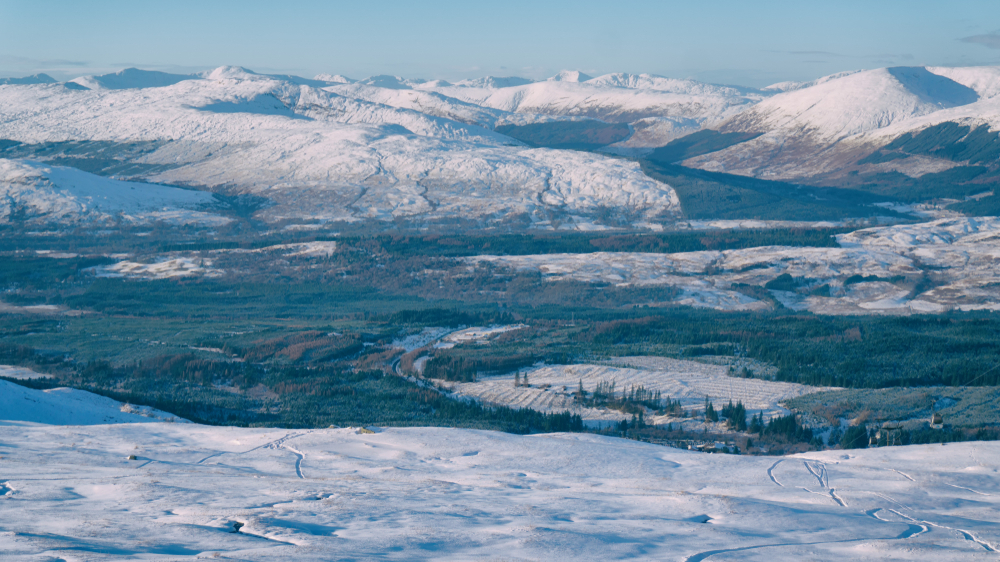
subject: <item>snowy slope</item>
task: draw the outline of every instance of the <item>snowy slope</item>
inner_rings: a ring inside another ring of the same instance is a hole
[[[73,168],[45,165],[34,161],[0,159],[0,197],[5,203],[0,209],[0,223],[19,221],[42,223],[110,222],[120,220],[129,223],[144,223],[158,221],[176,224],[199,224],[210,226],[225,224],[231,220],[209,211],[219,203],[211,193],[145,183],[120,181],[90,174]]]
[[[76,427],[0,427],[0,552],[13,561],[42,559],[89,560],[211,558],[249,560],[495,560],[680,560],[932,560],[936,562],[994,560],[1000,544],[1000,488],[994,469],[1000,461],[1000,445],[986,442],[811,453],[782,458],[703,454],[619,439],[569,434],[519,436],[483,431],[426,428],[388,429],[365,435],[350,429],[264,430],[177,424],[135,424]]]
[[[1000,95],[1000,66],[986,66],[982,67],[927,67],[928,71],[938,75],[943,76],[974,90],[982,99],[991,98]]]
[[[556,79],[506,87],[491,87],[495,82],[467,83],[434,90],[447,96],[478,105],[515,113],[597,118],[609,122],[630,122],[645,118],[689,119],[699,125],[689,133],[707,124],[718,123],[770,95],[754,90],[712,85],[683,80],[674,80],[648,75],[608,75],[584,81],[571,79],[580,77],[575,75],[561,74]],[[671,138],[659,139],[665,145]]]
[[[763,132],[760,137],[724,150],[690,159],[686,164],[705,169],[777,179],[789,179],[832,173],[844,173],[857,168],[856,161],[902,134],[947,121],[977,125],[985,123],[995,129],[1000,127],[1000,67],[945,68],[897,67],[838,74],[805,84],[780,84],[771,88],[785,91],[763,101],[719,126],[719,131]],[[891,166],[916,175],[947,168],[955,164],[943,160],[938,166],[924,158],[915,158],[905,164],[896,163]]]
[[[69,90],[57,84],[0,88],[0,138],[36,143],[82,140],[154,144],[138,161],[156,170],[132,179],[265,196],[273,203],[259,214],[264,220],[291,219],[350,220],[407,216],[429,219],[499,219],[512,215],[528,216],[529,223],[616,207],[639,208],[647,217],[670,216],[679,206],[672,189],[643,175],[637,164],[586,153],[528,148],[487,128],[455,120],[487,124],[494,119],[495,109],[478,109],[428,91],[405,103],[382,93],[371,97],[402,105],[438,104],[426,111],[448,113],[454,119],[337,93],[338,85],[325,89],[250,72],[238,67],[223,67],[203,74],[203,79],[182,81],[169,86],[137,89]]]
[[[509,113],[505,111],[484,107],[445,96],[436,92],[401,88],[379,87],[366,83],[356,83],[329,87],[327,90],[347,97],[398,108],[416,111],[425,114],[492,129]]]
[[[189,423],[168,413],[144,406],[134,406],[88,392],[69,388],[57,388],[43,391],[28,388],[9,382],[0,380],[0,426],[38,424],[79,426],[84,425],[159,422],[167,421]]]

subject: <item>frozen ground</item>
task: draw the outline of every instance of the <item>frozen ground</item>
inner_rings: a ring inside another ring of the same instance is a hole
[[[581,383],[587,392],[592,392],[600,382],[614,382],[618,394],[633,386],[641,386],[651,391],[659,390],[663,396],[680,401],[685,410],[700,411],[707,396],[720,408],[729,401],[742,401],[750,413],[762,412],[768,418],[789,412],[779,403],[794,397],[829,388],[728,376],[728,366],[658,357],[621,357],[614,360],[614,366],[589,364],[542,366],[519,371],[521,377],[527,376],[530,386],[514,386],[514,373],[498,376],[482,377],[475,382],[459,383],[446,383],[455,393],[491,403],[551,412],[569,411],[579,415],[592,426],[630,417],[616,410],[585,408],[576,404],[572,396]],[[701,430],[705,424],[699,419],[653,416],[647,419],[647,423],[683,425],[684,429]]]
[[[1000,253],[996,242],[1000,237],[1000,218],[944,218],[925,223],[864,229],[838,236],[841,248],[762,247],[738,250],[692,252],[671,254],[637,253],[607,253],[506,256],[478,256],[465,258],[469,263],[490,262],[519,270],[540,271],[549,280],[569,280],[627,285],[671,285],[680,290],[674,303],[725,310],[760,310],[772,306],[739,290],[741,285],[762,287],[785,273],[798,284],[798,291],[774,290],[770,293],[786,307],[823,314],[903,314],[982,309],[1000,310],[1000,272],[995,265]],[[828,295],[814,293],[825,284],[829,287]]]
[[[783,458],[712,455],[605,437],[568,434],[517,436],[493,432],[431,428],[387,429],[364,435],[352,429],[274,430],[211,427],[189,424],[146,423],[79,426],[0,426],[0,548],[4,560],[178,560],[202,558],[229,560],[614,560],[915,560],[952,561],[995,560],[1000,546],[1000,482],[996,473],[1000,451],[997,443],[974,443],[812,453]]]

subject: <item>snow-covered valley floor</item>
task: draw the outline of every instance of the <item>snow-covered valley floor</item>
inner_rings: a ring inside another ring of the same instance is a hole
[[[250,560],[354,560],[377,559],[525,560],[638,559],[663,560],[995,560],[1000,546],[1000,444],[985,442],[813,453],[787,457],[709,455],[614,438],[576,434],[518,436],[494,432],[437,428],[288,430],[232,428],[173,423],[66,426],[0,422],[0,558],[7,560],[177,560],[203,558]]]
[[[540,366],[521,370],[517,376],[527,378],[529,385],[514,386],[515,373],[493,376],[483,376],[472,382],[450,383],[446,381],[435,381],[457,394],[491,403],[546,412],[570,412],[580,415],[588,425],[599,426],[629,418],[627,414],[613,409],[585,407],[576,402],[574,395],[581,384],[586,392],[593,393],[599,383],[615,383],[617,393],[640,386],[650,391],[660,391],[663,397],[678,401],[687,411],[698,411],[707,397],[720,407],[729,402],[742,402],[751,413],[762,412],[767,419],[789,413],[780,403],[794,397],[832,388],[729,376],[729,366],[657,357],[621,357],[610,361],[621,366],[586,364]],[[701,419],[666,416],[648,416],[647,423],[663,425],[670,423],[688,430],[702,431],[707,427]],[[723,428],[721,424],[713,430]]]

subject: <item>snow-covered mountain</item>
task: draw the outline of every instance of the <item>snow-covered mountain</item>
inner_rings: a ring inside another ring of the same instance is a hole
[[[22,77],[16,77],[0,78],[0,85],[22,85],[39,84],[54,83],[57,81],[43,72],[39,74]]]
[[[669,186],[645,176],[635,163],[598,154],[528,147],[511,137],[519,126],[559,126],[559,121],[598,121],[597,125],[620,127],[599,151],[633,157],[705,128],[760,136],[686,160],[688,166],[773,179],[800,179],[897,170],[915,176],[961,165],[958,160],[933,154],[875,154],[895,140],[943,123],[1000,129],[1000,68],[891,68],[840,73],[805,83],[782,83],[760,90],[640,74],[615,73],[592,78],[575,71],[563,71],[547,81],[491,77],[454,83],[376,76],[356,81],[339,75],[321,74],[312,79],[289,75],[259,74],[241,67],[225,66],[190,76],[132,69],[58,84],[43,76],[8,80],[0,89],[0,157],[75,166],[85,161],[95,163],[89,171],[139,182],[179,185],[227,194],[259,197],[258,217],[267,220],[295,219],[350,220],[401,218],[418,221],[465,219],[490,222],[518,217],[517,224],[587,223],[611,210],[622,216],[667,220],[678,214],[678,199]],[[565,131],[556,146],[573,146]],[[76,143],[69,158],[65,143]]]
[[[522,147],[520,142],[489,130],[504,112],[476,106],[432,91],[415,91],[361,84],[347,85],[257,74],[238,67],[223,67],[168,85],[150,85],[150,75],[123,72],[121,76],[137,78],[129,88],[68,89],[58,84],[0,88],[0,138],[18,142],[15,153],[44,159],[53,143],[97,143],[106,151],[109,143],[123,150],[137,143],[147,147],[128,161],[142,165],[128,179],[185,186],[234,194],[253,194],[269,201],[260,217],[267,219],[356,220],[360,218],[416,217],[429,220],[463,218],[477,220],[519,215],[528,223],[588,214],[604,208],[637,210],[646,217],[671,216],[679,207],[672,188],[643,175],[636,164],[594,154]],[[80,82],[113,84],[112,79],[101,77]]]
[[[753,89],[711,85],[687,80],[676,80],[650,75],[614,74],[591,78],[578,72],[564,71],[546,81],[513,85],[493,79],[455,84],[454,86],[434,89],[439,93],[474,104],[519,114],[592,118],[614,123],[628,123],[644,119],[659,119],[687,125],[663,136],[655,137],[647,147],[660,146],[677,137],[721,122],[771,94]]]
[[[931,67],[898,67],[837,74],[804,84],[783,83],[772,86],[770,90],[783,92],[762,101],[718,126],[718,131],[763,133],[755,139],[715,152],[690,159],[686,164],[705,169],[775,179],[792,179],[823,175],[896,170],[916,176],[956,166],[952,160],[921,155],[886,163],[879,162],[865,166],[857,161],[904,134],[915,134],[929,126],[948,122],[975,127],[986,125],[992,130],[1000,129],[1000,67],[951,68]]]
[[[172,85],[185,80],[197,79],[199,76],[173,74],[155,71],[150,71],[133,68],[127,68],[116,73],[96,76],[92,75],[75,78],[71,82],[89,89],[134,89],[162,87]]]

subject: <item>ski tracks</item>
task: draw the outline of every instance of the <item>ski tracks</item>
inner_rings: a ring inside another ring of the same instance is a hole
[[[803,463],[806,468],[813,476],[817,478],[819,485],[825,488],[829,488],[828,474],[824,463],[814,461],[812,464],[808,461],[803,461]]]
[[[305,459],[305,454],[295,449],[290,446],[282,444],[281,447],[293,453],[297,456],[295,467],[296,474],[300,479],[304,479],[302,471],[302,464]]]
[[[289,441],[303,436],[313,432],[313,430],[296,433],[289,433],[280,438],[242,452],[218,452],[207,456],[196,462],[200,465],[209,459],[224,455],[244,455],[261,449],[286,450],[296,455],[295,471],[298,478],[304,479],[302,471],[302,464],[305,459],[305,453],[293,448],[286,443]]]
[[[773,473],[774,469],[785,459],[777,460],[769,469],[768,467],[767,473],[772,482],[780,487],[784,487],[784,485],[779,482],[776,478]]]

